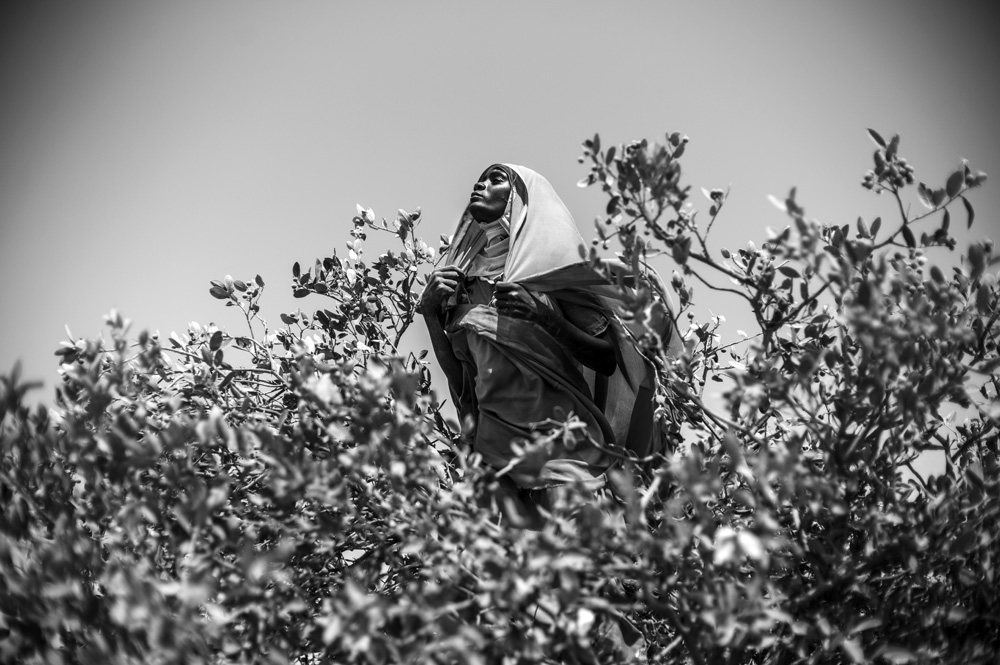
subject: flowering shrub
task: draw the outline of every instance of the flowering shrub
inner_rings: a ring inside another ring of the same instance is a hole
[[[418,237],[419,210],[386,222],[359,206],[347,252],[292,271],[294,294],[317,303],[311,313],[283,313],[276,329],[261,316],[262,278],[213,280],[209,294],[243,313],[247,328],[238,333],[196,325],[165,340],[143,332],[132,340],[120,314],[108,315],[109,341],[70,340],[58,351],[63,375],[55,409],[24,407],[25,385],[15,371],[0,383],[0,661],[29,663],[406,662],[990,663],[1000,651],[995,563],[998,559],[998,291],[991,243],[972,244],[950,275],[929,261],[930,252],[956,248],[951,219],[975,220],[967,193],[986,179],[963,163],[940,187],[916,182],[913,168],[898,156],[899,141],[871,132],[877,152],[863,186],[899,200],[899,220],[836,227],[807,218],[793,191],[781,205],[791,219],[784,231],[746,248],[709,250],[710,227],[725,207],[726,192],[707,189],[707,224],[694,212],[679,167],[686,136],[603,148],[597,135],[583,144],[590,171],[581,184],[600,186],[609,198],[595,244],[614,247],[639,272],[656,253],[669,253],[678,266],[670,283],[681,306],[671,313],[653,282],[631,294],[620,316],[648,329],[641,341],[661,373],[659,421],[678,445],[649,464],[623,463],[600,498],[566,486],[539,531],[499,518],[504,473],[483,466],[441,412],[424,356],[399,353],[400,337],[413,322],[423,274],[439,252]],[[697,321],[690,310],[696,288],[729,290],[744,299],[758,326],[743,345],[719,338],[719,320]],[[681,357],[666,357],[655,331],[672,315],[687,344]],[[363,250],[369,233],[393,233],[401,248],[367,261]],[[911,465],[926,450],[944,453],[944,473],[923,479]],[[708,381],[728,381],[725,409],[712,409],[701,400]],[[572,420],[524,446],[525,454],[544,454],[546,440],[575,434]],[[911,216],[906,205],[913,189],[925,212]]]

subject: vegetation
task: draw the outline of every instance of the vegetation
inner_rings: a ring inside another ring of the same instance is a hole
[[[503,473],[483,466],[442,414],[424,357],[398,353],[399,338],[413,322],[421,278],[438,253],[416,235],[420,214],[401,211],[391,224],[359,206],[348,251],[293,270],[293,292],[318,304],[312,313],[283,314],[276,329],[261,316],[262,279],[213,281],[210,294],[244,314],[247,328],[238,333],[193,324],[184,335],[130,337],[120,314],[108,315],[109,340],[70,340],[58,351],[63,379],[54,409],[24,407],[25,385],[15,373],[0,380],[0,661],[26,663],[371,663],[416,662],[965,663],[992,662],[1000,651],[998,424],[998,291],[992,243],[973,243],[951,273],[928,261],[932,253],[957,249],[950,224],[975,220],[967,193],[986,179],[963,163],[940,187],[915,182],[913,170],[898,154],[899,140],[870,132],[877,150],[863,186],[899,201],[899,219],[832,227],[806,216],[793,191],[783,203],[791,223],[775,236],[739,249],[710,249],[711,226],[725,208],[726,191],[705,189],[707,214],[694,212],[680,178],[686,136],[603,148],[597,135],[583,145],[590,172],[581,184],[602,187],[609,201],[594,244],[616,249],[639,272],[656,253],[669,253],[679,267],[670,281],[680,306],[672,314],[654,289],[633,293],[621,317],[650,325],[641,341],[662,375],[657,416],[675,446],[654,460],[624,461],[599,499],[567,486],[539,532],[499,520],[493,491]],[[690,312],[696,289],[732,291],[745,301],[757,325],[743,345],[719,338],[719,318],[700,322]],[[665,358],[654,330],[671,313],[687,342],[683,356]],[[927,449],[944,453],[945,473],[923,479],[911,463]],[[364,242],[371,233],[392,233],[402,249],[367,260]],[[572,419],[524,446],[525,455],[545,455],[546,442],[580,429]],[[725,408],[709,408],[701,398],[711,380],[727,385]],[[625,650],[609,629],[644,637]],[[914,196],[923,204],[920,215],[908,211]]]

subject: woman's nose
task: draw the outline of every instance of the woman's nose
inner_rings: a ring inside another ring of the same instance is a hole
[[[486,189],[486,182],[484,181],[478,181],[474,186],[474,191],[482,191]]]

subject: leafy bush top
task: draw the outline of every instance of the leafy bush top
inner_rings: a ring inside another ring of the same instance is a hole
[[[833,227],[806,216],[793,191],[782,203],[790,224],[758,245],[712,251],[709,232],[726,204],[726,191],[705,189],[708,215],[691,212],[680,166],[688,138],[670,132],[662,143],[635,142],[603,148],[598,135],[583,144],[590,171],[581,184],[600,186],[609,199],[595,245],[615,243],[622,258],[640,269],[656,253],[669,253],[678,266],[670,282],[681,307],[671,313],[656,291],[639,290],[619,316],[645,324],[673,315],[687,343],[681,357],[665,357],[653,331],[642,338],[661,375],[658,420],[677,444],[671,452],[642,467],[626,460],[611,476],[612,493],[594,500],[575,487],[564,487],[544,528],[536,532],[497,518],[502,476],[465,448],[432,390],[424,353],[402,357],[397,344],[413,320],[422,274],[439,253],[416,235],[421,213],[401,211],[391,223],[358,206],[348,253],[292,268],[294,294],[327,299],[311,313],[284,313],[275,329],[261,315],[262,279],[212,281],[210,294],[242,312],[248,326],[242,334],[193,324],[184,335],[128,337],[126,320],[109,315],[110,340],[69,340],[59,351],[63,377],[56,410],[27,409],[17,372],[0,380],[0,662],[353,662],[690,662],[694,663],[991,662],[1000,650],[995,566],[998,556],[998,293],[991,242],[972,244],[950,275],[928,261],[935,248],[956,249],[951,220],[975,221],[967,193],[986,179],[963,163],[940,187],[916,182],[912,167],[898,155],[899,140],[870,131],[877,150],[862,185],[899,201],[899,219]],[[741,346],[719,338],[720,320],[696,321],[691,311],[696,288],[729,290],[744,299],[758,326]],[[923,479],[911,465],[927,449],[945,453],[945,473]],[[366,260],[369,233],[393,233],[401,248]],[[724,410],[709,409],[701,398],[708,381],[729,381]],[[547,443],[579,426],[571,421],[524,445],[525,454],[544,454]],[[644,635],[635,652],[604,636],[609,625]],[[915,193],[925,211],[911,216],[905,203]]]

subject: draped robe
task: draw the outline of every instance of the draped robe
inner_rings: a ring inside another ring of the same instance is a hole
[[[554,441],[549,455],[526,458],[508,473],[518,487],[536,489],[577,481],[600,487],[605,473],[617,457],[607,451],[624,448],[642,456],[660,448],[661,440],[652,418],[656,375],[651,363],[637,351],[635,336],[619,318],[621,292],[582,260],[584,244],[571,214],[545,178],[530,169],[514,165],[494,165],[505,169],[512,183],[512,194],[500,223],[508,235],[505,257],[486,245],[494,233],[464,213],[444,263],[457,268],[468,276],[444,307],[445,330],[462,372],[448,374],[450,392],[462,419],[471,422],[472,447],[492,466],[503,469],[514,457],[513,444],[573,413],[585,424],[587,436]],[[602,377],[580,363],[546,329],[536,323],[500,314],[492,304],[492,285],[497,281],[518,283],[572,324],[593,335],[606,331],[616,355],[616,369],[610,377]]]

